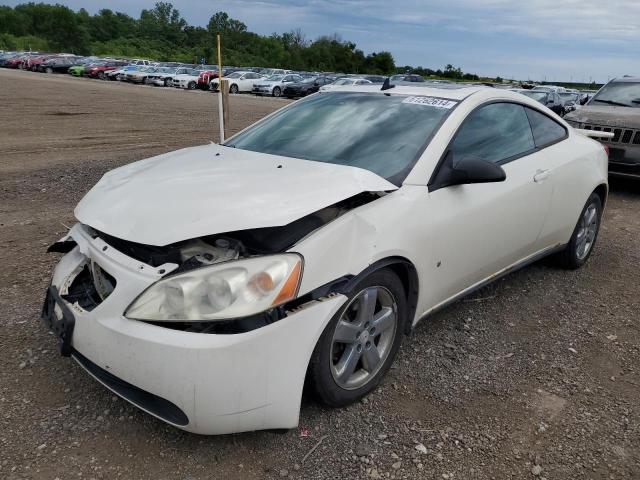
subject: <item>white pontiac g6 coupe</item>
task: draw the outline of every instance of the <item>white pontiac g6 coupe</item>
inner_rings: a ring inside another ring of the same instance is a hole
[[[569,125],[541,104],[517,93],[484,87],[442,88],[370,85],[341,87],[291,103],[220,144],[193,147],[147,159],[107,172],[74,209],[78,223],[49,250],[65,253],[55,269],[43,307],[43,322],[58,337],[62,354],[70,356],[107,388],[157,418],[193,433],[218,434],[252,430],[296,427],[305,380],[322,403],[340,408],[362,398],[376,387],[392,364],[403,340],[419,320],[504,274],[550,254],[565,268],[582,267],[594,248],[607,195],[607,154],[603,146]]]

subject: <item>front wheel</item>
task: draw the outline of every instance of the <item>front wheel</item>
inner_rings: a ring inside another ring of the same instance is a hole
[[[101,71],[99,72],[98,72],[97,76],[100,80],[104,80],[105,78],[105,73]]]
[[[53,69],[51,67],[47,67],[45,70],[45,71],[47,74],[51,74],[53,73]]]
[[[196,82],[192,81],[190,81],[187,86],[188,89],[190,90],[194,90],[197,86]]]
[[[313,352],[308,371],[310,384],[320,400],[327,405],[335,407],[346,406],[362,398],[373,390],[379,383],[390,367],[400,347],[407,319],[406,297],[402,283],[394,272],[385,269],[374,272],[356,285],[350,293],[346,304],[329,323],[322,334]]]
[[[280,97],[281,95],[281,89],[278,87],[274,87],[273,92],[272,90],[272,95],[275,97]]]
[[[569,269],[576,269],[585,264],[591,253],[596,242],[600,226],[602,211],[602,201],[599,195],[592,193],[581,212],[580,217],[569,242],[564,249],[557,256],[558,263],[563,267]]]

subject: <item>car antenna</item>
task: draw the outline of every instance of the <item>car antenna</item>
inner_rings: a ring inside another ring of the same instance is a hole
[[[384,91],[395,87],[395,85],[391,84],[390,81],[390,77],[387,77],[384,82],[381,88],[381,91]]]

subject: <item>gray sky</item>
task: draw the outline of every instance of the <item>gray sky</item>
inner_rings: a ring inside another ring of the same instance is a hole
[[[393,54],[397,65],[409,64],[442,69],[448,62],[460,67],[465,71],[486,75],[538,80],[606,81],[610,77],[632,74],[640,75],[640,0],[405,0],[397,2],[378,0],[321,0],[299,1],[251,0],[173,0],[174,5],[191,25],[205,25],[212,14],[222,10],[247,24],[249,30],[262,34],[279,33],[300,27],[310,40],[324,34],[338,33],[343,39],[354,41],[365,53],[387,49]],[[153,7],[154,2],[141,0],[55,0],[76,9],[83,7],[93,13],[102,8],[109,8],[138,17],[141,9]],[[10,0],[7,4],[12,5],[22,2]]]

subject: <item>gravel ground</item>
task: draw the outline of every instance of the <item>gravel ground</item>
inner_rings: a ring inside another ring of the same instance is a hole
[[[70,478],[203,479],[293,478],[590,479],[640,478],[640,269],[640,182],[614,181],[599,241],[590,262],[580,271],[565,272],[543,261],[505,278],[425,322],[407,339],[395,365],[379,389],[360,403],[341,410],[322,408],[310,398],[303,399],[300,428],[283,433],[261,432],[212,437],[192,435],[165,425],[112,395],[70,360],[59,356],[55,342],[38,321],[45,286],[57,256],[45,253],[46,246],[61,236],[73,222],[72,209],[79,199],[107,170],[148,156],[216,139],[216,96],[205,92],[189,92],[4,70],[0,72],[0,265],[0,478],[66,479]],[[232,96],[234,131],[287,103],[283,99]]]

